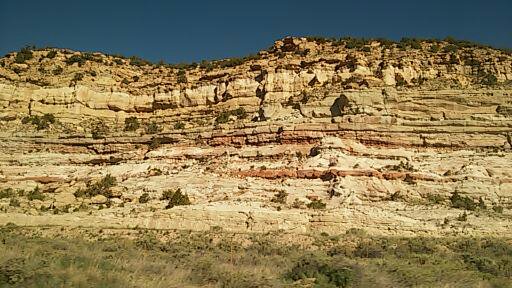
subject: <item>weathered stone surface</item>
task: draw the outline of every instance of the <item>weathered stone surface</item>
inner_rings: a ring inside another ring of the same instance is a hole
[[[198,67],[182,70],[166,66],[132,66],[126,61],[99,54],[102,62],[87,60],[82,66],[65,64],[68,55],[59,50],[55,59],[38,60],[48,51],[34,51],[34,58],[23,64],[15,64],[13,55],[1,58],[0,76],[0,189],[10,188],[22,190],[24,195],[38,187],[45,200],[29,200],[27,196],[19,196],[20,207],[8,206],[9,199],[1,199],[0,224],[11,222],[20,225],[56,225],[95,227],[207,230],[218,225],[229,231],[262,232],[284,230],[300,233],[322,230],[334,235],[355,227],[380,235],[511,235],[512,175],[512,113],[512,55],[488,48],[463,48],[452,62],[448,53],[429,53],[429,43],[422,43],[422,49],[401,51],[398,47],[384,48],[375,42],[370,45],[371,52],[298,38],[277,41],[272,49],[238,65],[217,66],[212,69]],[[73,192],[91,185],[98,185],[107,174],[117,179],[109,189],[111,197],[75,198]],[[459,223],[456,219],[464,210],[452,206],[450,198],[456,193],[474,202],[478,211],[468,210],[468,222]],[[179,190],[190,198],[191,205],[167,207],[168,200],[162,198],[163,192]],[[484,79],[462,60],[468,52],[490,78]],[[325,203],[326,209],[318,210],[306,207],[313,199]],[[140,205],[138,198],[147,192],[152,200]],[[44,114],[53,114],[55,122],[41,123]],[[69,213],[55,214],[47,208],[69,209]],[[63,68],[61,74],[50,73],[57,65]],[[279,192],[287,195],[284,201],[274,199]],[[73,80],[78,72],[83,74],[82,80]],[[139,125],[129,126],[131,120]]]

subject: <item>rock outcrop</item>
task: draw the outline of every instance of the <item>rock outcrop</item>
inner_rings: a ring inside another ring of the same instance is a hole
[[[151,65],[139,59],[58,49],[23,50],[0,58],[0,224],[10,222],[22,225],[65,225],[74,226],[205,230],[217,226],[233,231],[269,231],[273,230],[342,232],[353,227],[364,228],[373,234],[406,235],[512,235],[512,57],[508,52],[457,42],[406,42],[395,44],[382,41],[370,41],[354,48],[350,40],[339,41],[299,38],[285,38],[257,56],[187,65]],[[162,193],[178,190],[190,199],[191,206],[170,205]]]

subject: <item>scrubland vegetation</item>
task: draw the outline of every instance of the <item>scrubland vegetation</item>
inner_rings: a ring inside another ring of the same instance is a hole
[[[120,237],[110,231],[84,229],[80,233],[55,229],[55,233],[69,236],[42,236],[45,229],[36,231],[11,225],[7,225],[0,229],[0,287],[7,287],[512,287],[512,245],[509,239],[477,238],[424,238],[370,237],[363,230],[353,229],[342,235],[334,236],[324,233],[317,235],[294,235],[282,233],[264,234],[238,234],[223,232],[221,227],[205,232],[137,230],[129,236]]]

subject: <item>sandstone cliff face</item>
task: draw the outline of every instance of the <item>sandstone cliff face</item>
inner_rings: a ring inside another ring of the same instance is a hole
[[[318,231],[341,233],[350,228],[362,227],[375,234],[425,234],[444,235],[458,233],[481,235],[511,235],[512,197],[512,56],[505,52],[483,47],[460,47],[444,42],[435,43],[421,42],[412,47],[375,41],[353,50],[347,42],[327,42],[302,38],[287,38],[279,41],[271,48],[243,61],[228,60],[187,66],[148,65],[136,59],[52,49],[32,51],[28,60],[20,62],[18,54],[12,53],[0,59],[0,187],[7,196],[1,199],[0,223],[14,222],[25,225],[56,225],[206,230],[217,225],[235,231],[265,231],[282,229],[300,232]],[[116,177],[117,185],[110,188],[107,197],[75,197],[76,192],[108,174]],[[166,201],[160,199],[163,191],[179,189],[190,197],[192,205],[165,209]],[[36,186],[44,197],[27,197]],[[138,198],[145,193],[151,198],[146,204]]]

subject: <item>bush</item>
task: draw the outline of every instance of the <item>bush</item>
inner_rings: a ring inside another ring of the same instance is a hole
[[[429,51],[432,53],[436,53],[439,52],[440,48],[440,46],[436,44],[434,44],[430,47]]]
[[[48,52],[45,57],[51,59],[55,58],[57,54],[57,51],[53,50],[52,50]]]
[[[458,192],[454,192],[450,197],[451,205],[454,208],[464,209],[474,211],[472,210],[476,210],[477,206],[475,202],[470,198],[466,196],[460,196]]]
[[[426,198],[427,198],[428,202],[434,204],[442,204],[444,202],[444,198],[440,195],[436,194],[431,194],[429,193]]]
[[[140,126],[140,124],[137,118],[133,116],[131,117],[125,118],[124,125],[125,123],[124,130],[125,131],[133,131],[137,130]]]
[[[9,206],[14,207],[20,207],[20,202],[17,198],[13,197],[11,198],[10,199]]]
[[[75,83],[82,80],[84,76],[84,74],[82,73],[75,73],[73,78],[72,81],[72,82],[76,82]]]
[[[315,278],[316,287],[349,287],[355,278],[355,274],[352,268],[335,263],[334,261],[328,261],[319,257],[311,255],[312,256],[305,256],[298,261],[295,265],[285,276],[285,278],[295,281],[310,278]]]
[[[234,110],[226,111],[221,112],[216,118],[215,121],[216,124],[220,124],[227,123],[229,120],[230,116],[236,116],[238,120],[239,119],[244,119],[247,117],[247,113],[245,109],[242,107],[240,107]]]
[[[32,59],[33,57],[33,53],[30,49],[34,47],[27,46],[23,48],[16,54],[15,61],[15,63],[23,64],[24,63],[28,60]]]
[[[175,122],[174,129],[178,130],[183,129],[185,128],[185,124],[181,122],[177,122],[176,124]]]
[[[169,198],[169,201],[165,209],[169,209],[174,207],[175,206],[186,205],[190,205],[191,203],[189,199],[188,195],[182,193],[180,189],[178,189],[171,195],[167,195],[165,196]]]
[[[139,198],[139,203],[146,203],[150,201],[151,199],[151,198],[147,192],[143,193]]]
[[[142,59],[136,56],[132,56],[131,58],[130,56],[130,65],[136,66],[139,67],[147,65],[152,65],[152,63],[150,61]]]
[[[26,196],[29,201],[36,200],[44,200],[45,198],[44,194],[41,192],[39,187],[37,185],[31,192],[30,190]]]
[[[306,205],[308,208],[317,210],[324,209],[326,208],[326,204],[324,203],[320,200],[315,199]]]
[[[492,208],[494,212],[499,213],[499,214],[503,213],[503,206],[493,206],[493,208]]]
[[[279,192],[275,194],[273,198],[272,197],[271,202],[277,203],[284,204],[286,203],[286,199],[288,195],[289,194],[284,191],[279,191]]]
[[[146,233],[139,235],[138,239],[135,240],[135,245],[140,248],[146,250],[153,250],[157,248],[159,246],[160,242],[156,237],[154,234]]]
[[[179,187],[176,191],[168,190],[167,190],[163,192],[161,197],[160,200],[170,200],[174,194],[174,193],[179,192],[181,193],[181,189]]]
[[[215,122],[217,124],[223,124],[228,122],[229,120],[229,116],[230,116],[229,112],[223,111],[225,112],[221,112],[221,114],[216,117]]]
[[[79,55],[72,55],[71,57],[65,60],[65,62],[67,65],[71,65],[75,63],[78,63],[79,68],[80,67],[87,61]]]
[[[459,221],[463,222],[467,221],[467,214],[465,211],[457,217],[457,221]]]
[[[160,132],[160,128],[156,122],[151,122],[147,124],[146,129],[145,129],[147,134],[155,134],[159,132]]]
[[[78,189],[74,194],[75,197],[92,197],[98,195],[102,195],[108,198],[112,196],[112,192],[109,189],[117,184],[116,178],[108,174],[103,178],[96,182],[90,182],[85,189]]]
[[[177,74],[177,82],[180,83],[187,83],[187,79],[185,70],[179,70]]]
[[[421,49],[421,40],[420,40],[416,38],[409,38],[405,37],[401,39],[399,46],[402,48],[411,47],[409,48],[416,49]]]
[[[56,68],[52,70],[53,75],[58,75],[62,74],[63,70],[63,68],[59,66],[56,67]]]
[[[109,131],[108,127],[106,125],[103,121],[99,120],[101,121],[96,122],[93,127],[92,130],[92,138],[95,139],[101,139],[106,137],[106,135]]]
[[[443,47],[442,51],[445,53],[456,53],[458,51],[458,47],[455,45],[445,45],[447,46]]]
[[[15,195],[15,193],[13,189],[11,188],[6,188],[2,190],[0,190],[0,199],[14,197]]]
[[[481,84],[489,86],[493,86],[497,84],[498,82],[498,80],[496,76],[492,74],[488,73],[484,75],[481,80]]]
[[[371,242],[361,242],[359,243],[354,251],[354,256],[362,258],[379,258],[383,257],[384,250],[382,246],[378,242],[374,241],[369,241]]]
[[[27,124],[29,123],[36,126],[37,130],[43,130],[49,128],[50,124],[54,124],[56,121],[55,117],[53,114],[49,114],[47,113],[42,116],[34,115],[29,116],[22,118],[22,122],[23,124]]]

